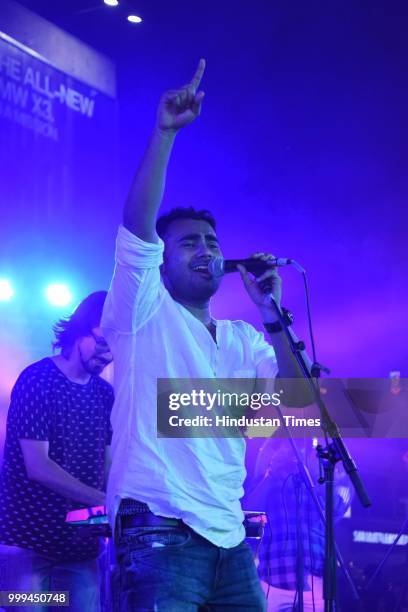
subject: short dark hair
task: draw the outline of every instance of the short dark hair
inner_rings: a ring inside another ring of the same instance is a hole
[[[170,224],[174,221],[180,219],[204,220],[216,231],[216,222],[214,217],[210,211],[204,209],[202,210],[197,210],[192,207],[177,207],[170,210],[169,212],[162,215],[157,219],[156,226],[156,231],[159,237],[163,239],[166,232]]]
[[[53,349],[59,348],[64,352],[69,351],[77,339],[91,334],[92,329],[100,325],[104,303],[107,295],[107,291],[97,291],[89,295],[83,300],[69,317],[60,319],[53,327],[56,340],[52,344]]]

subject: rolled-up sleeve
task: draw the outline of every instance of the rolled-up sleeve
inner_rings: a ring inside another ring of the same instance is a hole
[[[121,225],[118,232],[116,244],[115,269],[104,307],[101,325],[107,341],[112,341],[112,335],[119,333],[134,333],[149,318],[151,313],[158,305],[162,291],[162,285],[160,277],[160,266],[163,261],[164,244],[161,240],[156,244],[145,242]]]

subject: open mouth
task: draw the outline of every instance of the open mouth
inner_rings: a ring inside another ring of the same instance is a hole
[[[198,264],[193,266],[192,265],[192,270],[196,273],[197,273],[206,278],[212,278],[212,276],[209,271],[208,268],[208,264]]]

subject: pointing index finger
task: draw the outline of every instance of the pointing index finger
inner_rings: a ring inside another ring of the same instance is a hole
[[[206,64],[205,60],[202,57],[199,61],[196,71],[194,75],[191,80],[189,85],[193,87],[195,92],[196,91],[197,91],[204,73]]]

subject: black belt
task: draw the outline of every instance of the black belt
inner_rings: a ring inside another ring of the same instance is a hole
[[[153,514],[146,503],[132,499],[122,499],[118,512],[118,519],[120,522],[121,529],[142,526],[156,526],[179,527],[186,527],[182,520],[173,518],[165,517]]]

